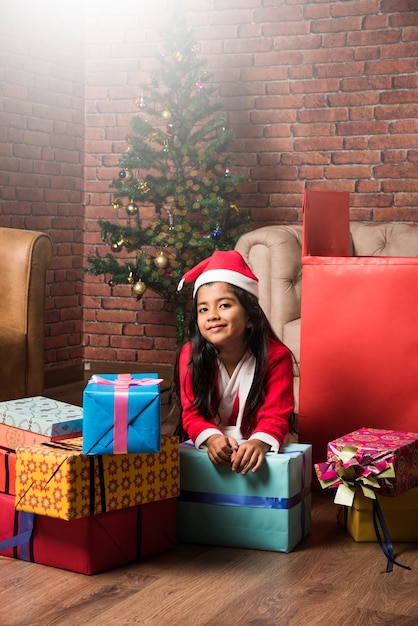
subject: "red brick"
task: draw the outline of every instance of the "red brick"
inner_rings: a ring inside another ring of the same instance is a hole
[[[382,121],[380,122],[373,121],[371,122],[354,121],[352,122],[344,122],[338,123],[337,128],[337,134],[345,136],[350,135],[385,135],[388,131],[388,127],[387,123]]]
[[[390,164],[385,164],[374,167],[374,175],[378,178],[398,178],[416,178],[417,174],[417,168],[415,164],[398,164],[394,165]]]
[[[379,4],[378,0],[363,0],[359,1],[353,1],[345,3],[333,3],[331,6],[331,15],[334,17],[339,17],[353,15],[358,15],[365,16],[368,14],[374,14],[379,11]]]

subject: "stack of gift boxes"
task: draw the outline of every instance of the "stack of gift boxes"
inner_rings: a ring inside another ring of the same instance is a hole
[[[158,382],[152,374],[146,377],[104,376],[89,382],[84,393],[83,409],[42,397],[30,398],[0,403],[0,434],[2,447],[0,453],[0,554],[86,574],[95,574],[173,548],[176,543],[176,503],[179,492],[179,446],[177,437],[160,437],[160,402]],[[120,421],[125,424],[120,433],[115,424]],[[114,420],[115,410],[122,419]]]
[[[261,469],[244,477],[231,472],[230,468],[216,467],[210,462],[205,450],[196,450],[190,442],[179,445],[178,437],[161,436],[159,379],[156,374],[142,375],[111,375],[93,376],[84,390],[83,409],[40,397],[0,403],[0,436],[4,436],[0,453],[0,555],[17,558],[86,574],[95,574],[173,548],[177,542],[197,543],[289,552],[309,534],[311,518],[310,490],[312,457],[310,445],[295,444],[284,447],[280,454],[268,455]]]

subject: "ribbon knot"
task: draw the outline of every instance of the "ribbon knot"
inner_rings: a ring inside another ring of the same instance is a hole
[[[96,375],[92,375],[92,381],[97,384],[111,385],[114,386],[114,423],[113,454],[126,454],[128,451],[128,410],[129,388],[132,386],[137,386],[158,385],[164,380],[162,379],[148,377],[140,378],[134,378],[129,374],[118,374],[116,379],[112,380]]]
[[[344,446],[342,450],[337,449],[330,442],[329,447],[331,454],[326,462],[315,464],[315,468],[318,479],[323,488],[337,488],[335,503],[351,507],[354,499],[356,487],[360,486],[365,496],[373,499],[377,498],[374,490],[381,487],[380,481],[396,477],[392,461],[393,451],[376,452],[364,451],[353,446]]]

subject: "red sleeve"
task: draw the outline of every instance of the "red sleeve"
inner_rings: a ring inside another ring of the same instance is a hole
[[[290,351],[285,345],[271,339],[268,357],[268,372],[264,403],[257,412],[255,421],[256,425],[252,433],[253,436],[258,432],[262,432],[272,436],[282,445],[285,437],[289,430],[289,419],[294,409],[293,380],[293,369],[292,356]]]
[[[187,432],[189,438],[194,442],[199,435],[205,430],[209,428],[217,428],[220,434],[223,434],[215,425],[213,422],[209,422],[201,416],[195,406],[193,406],[194,398],[192,387],[192,380],[191,369],[189,365],[191,352],[191,346],[188,342],[181,350],[179,358],[180,397],[182,412],[183,429]]]

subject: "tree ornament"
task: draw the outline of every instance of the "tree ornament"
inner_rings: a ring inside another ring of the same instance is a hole
[[[125,179],[126,177],[126,170],[124,169],[122,169],[120,170],[118,175],[120,179]]]
[[[173,214],[171,210],[169,210],[167,211],[168,215],[168,218],[169,230],[173,230],[174,228],[174,218]]]
[[[145,292],[147,288],[145,284],[142,280],[139,280],[133,284],[132,289],[132,293],[139,299],[142,297]]]
[[[229,178],[231,177],[231,173],[230,172],[229,167],[226,167],[224,176],[225,178]]]
[[[113,208],[118,210],[119,209],[123,207],[123,204],[119,198],[112,200],[111,205]]]
[[[162,151],[164,154],[168,154],[169,150],[168,141],[166,140],[164,140],[164,144],[162,150]]]
[[[183,56],[181,52],[180,51],[176,51],[173,55],[173,57],[176,61],[180,63],[183,59]]]
[[[127,283],[132,284],[134,283],[134,278],[133,273],[131,268],[128,276],[126,280],[127,280]]]
[[[115,286],[114,285],[114,283],[112,279],[109,279],[108,281],[108,285],[111,287]]]
[[[169,261],[167,256],[166,256],[162,250],[157,254],[157,255],[154,260],[154,262],[157,268],[162,269],[166,268],[168,264]]]
[[[138,206],[131,200],[127,206],[126,207],[126,211],[128,215],[132,216],[137,214],[138,212]]]
[[[123,247],[125,243],[125,242],[122,236],[118,241],[114,242],[111,244],[111,248],[113,252],[120,252]]]
[[[213,241],[218,241],[222,238],[223,232],[222,228],[218,226],[211,232],[211,237]]]
[[[143,91],[141,88],[140,97],[136,97],[134,101],[135,106],[136,106],[139,108],[145,108],[146,105],[144,99],[143,95]]]
[[[135,186],[140,192],[144,194],[148,192],[150,189],[148,183],[144,180],[140,180]]]
[[[162,111],[162,117],[167,120],[171,119],[171,112],[167,109],[166,109]]]

